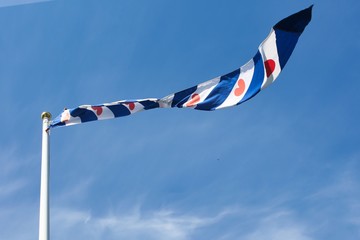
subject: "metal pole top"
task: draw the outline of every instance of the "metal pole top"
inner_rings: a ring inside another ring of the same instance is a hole
[[[41,115],[41,117],[44,121],[45,118],[50,119],[51,119],[52,116],[50,112],[43,112]]]

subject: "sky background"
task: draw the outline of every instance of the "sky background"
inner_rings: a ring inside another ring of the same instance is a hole
[[[195,0],[174,1],[164,0],[123,0],[119,1],[71,0],[40,1],[22,0],[0,0],[0,97],[2,110],[0,137],[0,239],[23,240],[37,239],[39,206],[42,111],[49,111],[56,117],[65,107],[151,97],[159,98],[205,81],[238,68],[250,59],[276,22],[314,3],[313,19],[301,37],[289,62],[275,83],[251,100],[240,106],[212,112],[197,111],[189,109],[157,109],[122,118],[55,129],[51,132],[51,240],[81,239],[92,240],[134,239],[155,240],[232,240],[236,239],[253,240],[327,240],[360,239],[360,76],[359,72],[360,38],[359,0],[333,1]]]

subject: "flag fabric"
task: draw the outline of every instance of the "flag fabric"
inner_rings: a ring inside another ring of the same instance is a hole
[[[270,33],[267,37],[260,45],[256,54],[251,60],[241,67],[229,73],[199,84],[195,86],[162,98],[152,98],[132,100],[124,100],[108,103],[96,105],[84,105],[71,109],[66,109],[50,123],[50,128],[62,126],[67,126],[92,121],[115,118],[130,115],[145,110],[157,108],[190,108],[209,111],[238,105],[250,99],[274,82],[286,64],[295,47],[300,36],[311,19],[313,5],[309,7],[282,20],[272,27]]]

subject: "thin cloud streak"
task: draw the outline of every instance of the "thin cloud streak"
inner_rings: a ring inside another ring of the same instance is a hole
[[[182,240],[191,239],[192,234],[200,228],[209,227],[220,222],[229,215],[235,214],[229,210],[222,211],[214,216],[210,217],[206,217],[193,215],[180,215],[171,210],[164,210],[164,209],[147,214],[143,213],[139,208],[130,213],[125,213],[121,215],[111,214],[101,217],[92,216],[90,212],[73,209],[57,208],[52,210],[52,223],[55,227],[52,235],[64,240],[70,236],[75,236],[80,239],[82,238],[93,239],[102,239],[106,236],[110,236],[114,238],[137,239],[167,239]]]
[[[9,197],[19,191],[26,186],[27,182],[24,180],[15,180],[9,183],[1,184],[0,185],[0,197],[2,198]]]
[[[49,2],[53,0],[0,0],[0,7],[9,7],[21,5],[30,4],[40,3],[45,2]]]
[[[53,236],[62,239],[66,239],[70,236],[80,239],[103,239],[107,237],[111,239],[125,238],[126,239],[145,239],[149,240],[158,239],[190,240],[209,232],[214,235],[212,239],[217,239],[226,240],[242,238],[248,240],[268,239],[281,240],[289,239],[300,240],[312,240],[312,230],[309,226],[298,219],[292,211],[271,209],[265,210],[268,207],[257,209],[250,208],[246,209],[233,207],[218,212],[212,216],[206,216],[190,214],[177,214],[174,210],[164,209],[148,213],[143,212],[140,208],[135,209],[131,212],[126,212],[121,214],[117,214],[113,212],[101,217],[93,216],[90,211],[86,211],[68,208],[55,208],[52,212]],[[239,224],[235,227],[231,228],[226,227],[230,221],[236,220]],[[215,225],[224,226],[224,231],[219,231],[211,232]],[[250,232],[245,225],[247,224],[255,226]]]
[[[288,211],[279,211],[272,214],[268,216],[263,217],[255,230],[242,239],[249,240],[260,240],[264,239],[275,240],[285,240],[289,239],[296,240],[309,240],[314,239],[309,236],[309,229],[303,224],[293,219],[292,213]]]

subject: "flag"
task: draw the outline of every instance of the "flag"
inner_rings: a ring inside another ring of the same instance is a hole
[[[157,108],[190,108],[201,110],[210,111],[238,105],[250,99],[275,81],[286,64],[295,47],[300,36],[311,19],[313,5],[282,20],[273,26],[268,36],[259,46],[256,54],[251,60],[241,67],[227,74],[217,77],[205,82],[192,87],[161,98],[151,98],[132,100],[124,100],[108,103],[96,105],[84,105],[71,109],[66,109],[50,123],[50,128],[62,126],[67,126],[92,121],[115,118],[130,115],[145,110]]]

